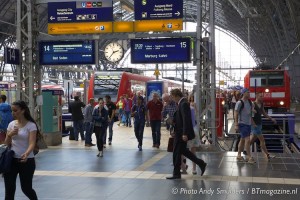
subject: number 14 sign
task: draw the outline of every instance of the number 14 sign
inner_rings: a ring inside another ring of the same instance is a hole
[[[15,49],[7,47],[5,47],[4,58],[5,56],[5,62],[6,64],[10,64],[19,65],[20,63],[20,56],[19,49]]]

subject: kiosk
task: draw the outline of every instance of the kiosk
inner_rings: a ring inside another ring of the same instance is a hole
[[[61,124],[62,126],[62,97],[64,93],[63,90],[48,90],[48,89],[42,91],[42,98],[43,100],[41,108],[42,118],[42,126],[41,128],[44,135],[44,138],[47,145],[58,145],[62,143]]]

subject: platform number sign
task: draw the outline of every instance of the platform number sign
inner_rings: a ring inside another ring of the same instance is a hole
[[[15,49],[7,47],[5,47],[4,55],[5,59],[5,63],[7,64],[11,64],[18,65],[20,64],[20,56],[19,49]]]

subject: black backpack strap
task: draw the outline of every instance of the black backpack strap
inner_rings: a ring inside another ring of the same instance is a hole
[[[253,104],[251,100],[249,98],[248,101],[252,108],[252,104]]]
[[[241,106],[239,110],[239,114],[240,114],[242,109],[244,108],[244,104],[243,100],[238,100],[241,102]]]

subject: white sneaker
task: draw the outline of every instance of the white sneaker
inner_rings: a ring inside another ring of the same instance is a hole
[[[269,160],[270,160],[276,157],[277,156],[273,155],[267,154],[268,161]]]
[[[100,151],[99,153],[99,157],[103,157],[103,151]]]

